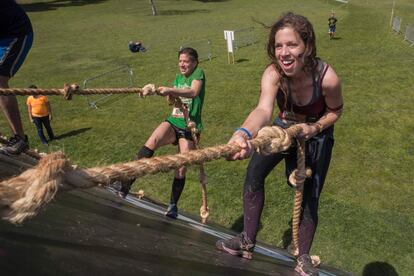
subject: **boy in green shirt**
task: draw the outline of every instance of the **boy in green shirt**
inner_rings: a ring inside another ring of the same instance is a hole
[[[197,130],[197,134],[201,133],[202,127],[201,115],[204,100],[206,79],[203,70],[198,67],[198,52],[192,48],[184,48],[179,51],[179,60],[178,64],[180,72],[175,79],[173,87],[162,86],[158,88],[159,94],[167,97],[172,100],[177,97],[182,104],[174,107],[171,114],[153,132],[145,144],[138,153],[137,159],[152,157],[155,150],[164,145],[171,144],[178,145],[178,152],[184,153],[194,149],[197,141],[193,141],[192,135],[188,126],[189,122],[194,122]],[[185,184],[186,167],[183,167],[176,170],[173,182],[170,202],[165,216],[176,218],[178,214],[177,204]],[[126,183],[122,183],[120,194],[125,197],[128,193],[132,182]]]

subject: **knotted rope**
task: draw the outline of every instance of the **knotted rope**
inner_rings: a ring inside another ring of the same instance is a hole
[[[0,96],[4,96],[17,95],[21,96],[36,95],[59,95],[63,96],[66,100],[71,100],[73,95],[81,95],[104,94],[129,94],[136,93],[142,97],[149,95],[158,94],[157,90],[154,84],[148,84],[141,88],[88,88],[82,89],[76,84],[65,84],[62,89],[51,88],[47,89],[33,88],[0,88]]]
[[[168,99],[170,104],[180,109],[184,116],[187,128],[190,131],[194,144],[196,150],[199,149],[199,140],[197,136],[197,130],[195,122],[191,121],[189,114],[188,106],[183,103],[179,97],[169,97]],[[205,224],[209,215],[209,210],[207,200],[207,189],[206,185],[208,181],[207,182],[207,177],[204,169],[204,165],[202,162],[199,166],[200,171],[199,174],[199,181],[201,186],[202,200],[202,205],[200,208],[200,215],[202,223]]]
[[[202,162],[199,167],[200,167],[199,180],[201,186],[202,198],[202,204],[200,208],[200,216],[202,220],[202,223],[205,224],[209,215],[209,209],[207,201],[207,189],[206,184],[208,183],[207,178],[207,176],[205,172],[204,165]],[[194,141],[195,149],[199,149],[199,141],[197,137],[197,131],[195,123],[190,121],[187,126],[190,129],[193,140]]]
[[[289,181],[295,188],[294,206],[293,210],[292,223],[292,244],[291,251],[298,254],[292,254],[296,256],[300,253],[298,252],[299,246],[299,229],[301,209],[302,202],[303,196],[303,185],[305,181],[306,176],[305,161],[305,141],[302,139],[298,139],[297,156],[297,169],[294,170],[289,177]]]
[[[292,219],[292,243],[288,247],[288,252],[297,257],[299,256],[299,230],[301,210],[303,198],[303,192],[305,179],[312,176],[312,172],[309,168],[305,168],[305,141],[302,139],[297,139],[297,168],[290,174],[289,178],[289,182],[295,189],[294,203]],[[312,263],[315,267],[319,265],[321,261],[319,256],[313,255],[311,257]]]
[[[241,150],[240,146],[234,143],[190,151],[183,154],[168,155],[161,157],[146,158],[125,163],[111,165],[106,167],[99,167],[84,169],[72,166],[61,152],[49,154],[42,158],[37,166],[28,170],[16,177],[0,182],[0,203],[1,217],[13,223],[21,223],[25,220],[36,215],[42,207],[52,200],[58,190],[69,190],[79,188],[90,188],[100,184],[107,185],[115,181],[126,181],[147,175],[170,171],[185,166],[196,165],[230,156]],[[300,127],[293,126],[285,130],[275,127],[265,127],[251,143],[256,150],[267,153],[279,152],[281,148],[289,148],[292,139],[300,131]],[[275,144],[273,149],[267,144]],[[283,140],[285,144],[279,145]]]

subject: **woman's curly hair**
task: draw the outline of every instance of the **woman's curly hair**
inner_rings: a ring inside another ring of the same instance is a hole
[[[299,34],[305,45],[305,50],[303,54],[304,62],[304,70],[307,72],[316,72],[316,68],[318,63],[316,53],[316,40],[314,30],[312,25],[306,17],[289,12],[282,15],[274,24],[269,27],[270,31],[267,46],[267,53],[269,58],[271,62],[276,68],[280,75],[280,83],[282,91],[287,95],[287,82],[288,78],[283,71],[280,66],[275,55],[275,36],[278,31],[286,27],[289,27]]]

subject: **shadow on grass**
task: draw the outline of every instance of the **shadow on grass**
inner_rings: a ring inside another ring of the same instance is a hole
[[[74,136],[75,136],[84,132],[88,131],[92,129],[93,128],[89,127],[87,128],[82,128],[75,130],[70,131],[66,133],[57,136],[56,135],[54,140],[58,140],[69,137]]]
[[[399,275],[393,266],[385,262],[380,262],[376,261],[378,262],[373,262],[366,265],[365,266],[362,273],[362,276],[375,276],[379,275],[386,276],[397,276]]]
[[[249,61],[249,59],[239,58],[241,59],[238,59],[237,58],[236,63],[240,63]]]
[[[208,13],[211,11],[204,9],[195,9],[191,10],[168,10],[160,11],[159,14],[162,15],[168,16],[173,15],[184,15],[198,13]]]
[[[285,230],[285,231],[282,237],[282,248],[286,248],[285,249],[291,244],[292,240],[292,220],[290,220],[288,224],[289,228]]]
[[[230,228],[232,230],[238,232],[242,232],[243,230],[243,223],[244,217],[242,214],[240,217],[235,220]]]
[[[19,5],[27,12],[39,12],[44,11],[55,10],[61,8],[76,6],[81,6],[93,4],[97,4],[102,3],[108,1],[106,0],[59,0],[44,2],[40,2],[32,3],[32,1],[30,1],[26,0],[26,3],[20,3]]]
[[[340,37],[335,37],[331,38],[331,40],[339,40],[343,38]]]

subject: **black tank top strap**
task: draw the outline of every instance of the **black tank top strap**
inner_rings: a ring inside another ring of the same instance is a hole
[[[327,71],[329,67],[330,66],[326,63],[320,60],[318,62],[318,69],[319,75],[317,79],[318,87],[319,92],[322,94],[322,82]]]
[[[325,101],[323,94],[322,83],[323,80],[329,67],[329,65],[321,60],[318,59],[318,63],[315,71],[312,72],[312,78],[313,82],[312,87],[312,96],[310,101],[307,105],[303,106],[299,106],[295,104],[292,98],[291,87],[289,80],[287,82],[287,89],[288,91],[286,100],[286,94],[281,91],[280,89],[276,96],[278,105],[281,112],[280,111],[279,118],[289,120],[300,122],[313,122],[318,120],[325,112],[327,107]]]
[[[317,65],[316,72],[312,71],[313,89],[312,93],[312,97],[308,105],[312,105],[313,104],[319,100],[321,100],[320,97],[322,97],[322,82],[327,70],[329,66],[329,65],[319,59],[318,58],[318,63]],[[289,97],[289,102],[290,100],[293,104],[291,97]],[[290,91],[290,86],[289,88],[289,93]],[[291,93],[288,94],[291,95]]]

